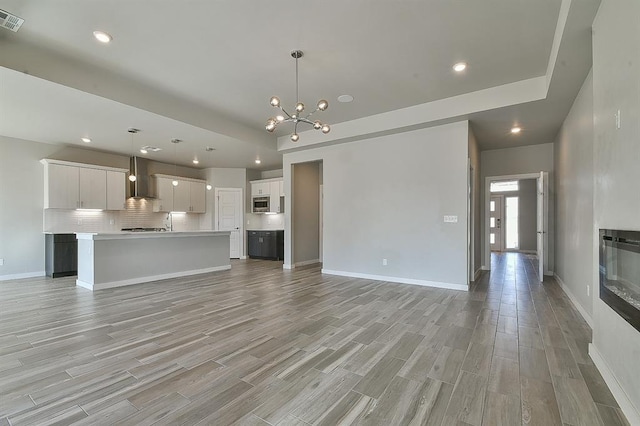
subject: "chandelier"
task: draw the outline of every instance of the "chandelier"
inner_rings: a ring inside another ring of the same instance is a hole
[[[310,118],[316,111],[325,111],[328,107],[328,101],[324,100],[318,101],[316,109],[303,116],[305,105],[299,101],[298,90],[298,59],[303,56],[303,52],[299,50],[293,50],[290,55],[296,60],[296,104],[292,114],[290,114],[281,106],[280,99],[274,95],[270,100],[271,106],[279,108],[282,113],[273,118],[268,119],[265,127],[267,131],[272,132],[275,130],[278,124],[292,122],[294,123],[294,130],[290,137],[291,141],[296,142],[300,139],[297,131],[298,123],[305,123],[312,126],[315,130],[321,130],[324,134],[329,133],[330,127],[328,124],[317,121],[310,120]]]

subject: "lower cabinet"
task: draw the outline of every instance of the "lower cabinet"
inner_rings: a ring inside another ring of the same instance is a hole
[[[75,234],[45,234],[45,269],[46,275],[53,278],[77,275],[77,240]]]
[[[284,259],[284,230],[268,231],[261,231],[255,230],[253,231],[248,231],[248,254],[249,258],[280,260]]]

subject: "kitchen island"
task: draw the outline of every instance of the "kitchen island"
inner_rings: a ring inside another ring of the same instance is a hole
[[[131,232],[124,231],[107,233],[77,233],[78,247],[78,277],[75,285],[92,290],[98,290],[178,277],[205,273],[230,269],[230,249],[229,240],[230,232],[226,231],[151,232]]]

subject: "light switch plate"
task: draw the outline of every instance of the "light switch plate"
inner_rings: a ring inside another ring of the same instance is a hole
[[[457,215],[445,215],[444,218],[444,222],[447,223],[456,223],[458,222],[458,218]]]
[[[4,259],[2,258],[0,258],[0,266],[3,266],[4,264]]]

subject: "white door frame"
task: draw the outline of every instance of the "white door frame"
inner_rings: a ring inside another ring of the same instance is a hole
[[[468,285],[475,280],[475,252],[474,243],[475,245],[474,237],[475,231],[474,229],[476,225],[474,220],[475,218],[475,205],[477,202],[474,196],[474,187],[477,183],[473,180],[474,174],[474,169],[470,159],[468,159],[468,165],[467,169],[468,175],[468,185],[467,208],[467,236],[468,248],[467,253],[468,281]]]
[[[491,254],[489,240],[489,202],[491,197],[490,184],[493,181],[513,180],[530,179],[536,179],[540,177],[540,172],[536,173],[532,173],[508,175],[496,176],[489,176],[485,177],[484,206],[484,224],[483,228],[484,240],[484,247],[483,270],[490,270],[491,260],[490,256]]]
[[[244,244],[245,236],[244,230],[245,200],[243,196],[243,188],[224,188],[214,187],[214,230],[219,230],[219,218],[218,211],[219,203],[218,203],[220,191],[230,191],[239,192],[240,196],[241,204],[241,213],[239,231],[239,251],[240,259],[246,259],[246,253],[245,255]]]

